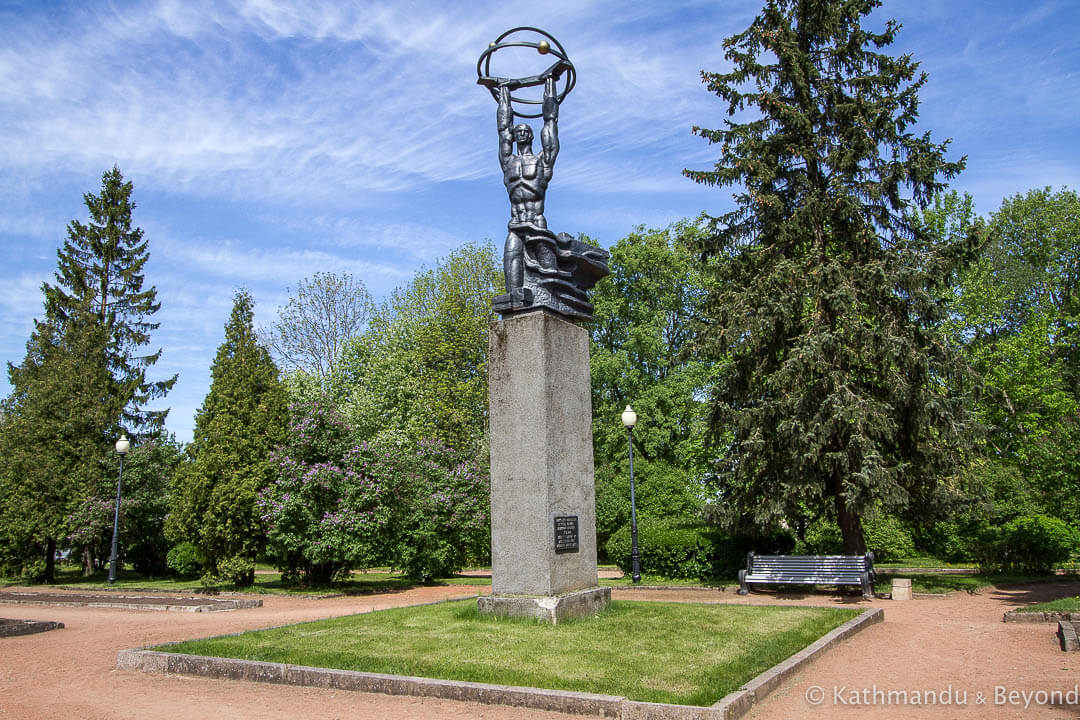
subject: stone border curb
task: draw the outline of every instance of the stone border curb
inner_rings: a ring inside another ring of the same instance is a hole
[[[493,705],[504,705],[623,720],[735,720],[821,652],[869,625],[884,620],[884,610],[870,609],[823,636],[803,650],[758,676],[711,707],[689,706],[633,701],[624,697],[574,692],[309,667],[257,661],[187,655],[143,649],[122,649],[117,656],[116,669],[166,675],[170,674],[282,684],[319,688],[468,701]]]
[[[746,683],[738,690],[728,695],[712,706],[716,720],[735,720],[749,711],[753,705],[759,702],[797,672],[805,665],[827,649],[871,625],[884,620],[884,610],[880,608],[872,608],[866,610],[853,619],[829,632],[807,647]]]
[[[1004,613],[1003,618],[1003,622],[1026,623],[1055,623],[1063,620],[1068,621],[1080,621],[1080,613],[1054,611],[1042,612],[1024,612],[1016,610],[1011,610]]]
[[[10,637],[44,632],[55,629],[60,629],[64,628],[63,622],[49,621],[23,620],[12,620],[0,618],[0,637]]]
[[[1058,623],[1058,630],[1057,634],[1061,643],[1062,650],[1068,652],[1080,651],[1080,640],[1077,635],[1076,623],[1066,620],[1060,620]]]
[[[7,604],[28,605],[58,607],[77,607],[108,608],[134,610],[185,612],[212,612],[263,607],[263,600],[212,600],[200,605],[143,604],[139,603],[116,601],[72,601],[50,600],[31,600],[11,599],[0,596],[0,603]]]

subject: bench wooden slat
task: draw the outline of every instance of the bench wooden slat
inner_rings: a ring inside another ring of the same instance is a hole
[[[750,584],[817,584],[840,585],[856,584],[862,586],[864,596],[872,596],[872,586],[874,574],[872,553],[861,556],[798,556],[766,555],[760,556],[749,553],[746,570],[739,571],[740,594],[748,594]]]

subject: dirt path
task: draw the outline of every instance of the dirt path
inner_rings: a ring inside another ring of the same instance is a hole
[[[481,588],[450,586],[360,597],[311,599],[264,595],[264,608],[218,613],[168,613],[91,608],[0,605],[2,617],[62,621],[66,628],[40,634],[0,639],[0,718],[26,720],[145,718],[163,719],[276,718],[324,720],[334,718],[510,718],[526,720],[555,720],[566,716],[547,712],[455,702],[121,672],[113,669],[119,649],[476,594]],[[827,717],[936,718],[1080,718],[1080,708],[1050,708],[1031,695],[1025,711],[1021,692],[1068,691],[1080,681],[1080,653],[1067,655],[1059,650],[1051,625],[1002,624],[1002,613],[1009,608],[1039,600],[1049,594],[1080,593],[1080,582],[1006,590],[988,590],[976,595],[961,593],[937,600],[859,602],[818,595],[780,597],[765,593],[741,599],[732,592],[615,590],[616,598],[711,602],[877,606],[886,608],[886,620],[829,651],[750,713],[754,720]],[[952,686],[954,702],[950,707],[922,707],[911,704],[911,691],[940,693]],[[889,691],[909,690],[908,704],[885,704]],[[811,705],[806,698],[816,687],[825,693],[820,705]],[[864,706],[851,706],[852,692],[868,694]],[[1003,687],[1005,703],[995,704],[997,686]],[[976,705],[976,692],[983,692],[987,704]],[[966,690],[968,705],[955,704]],[[1010,691],[1018,704],[1008,704]]]
[[[1067,581],[1001,589],[988,588],[976,594],[958,592],[940,599],[920,599],[906,602],[800,595],[754,594],[744,599],[728,591],[715,601],[762,604],[805,604],[885,608],[885,621],[868,628],[825,653],[744,717],[750,720],[782,720],[848,718],[886,718],[896,720],[919,718],[1080,718],[1080,653],[1062,653],[1055,633],[1057,625],[1005,623],[1001,619],[1006,610],[1057,597],[1080,594],[1080,581]],[[639,591],[643,599],[692,599],[693,593]],[[1073,689],[1073,707],[1053,707],[1050,692],[1065,693]]]

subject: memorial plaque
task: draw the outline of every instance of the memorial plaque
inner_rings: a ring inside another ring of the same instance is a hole
[[[578,552],[579,549],[578,516],[556,516],[554,520],[555,542],[555,553]]]

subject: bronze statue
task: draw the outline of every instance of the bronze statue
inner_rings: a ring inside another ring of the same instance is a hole
[[[493,308],[502,315],[544,307],[575,319],[590,319],[593,311],[586,292],[607,273],[607,251],[579,242],[566,233],[553,234],[548,228],[544,212],[545,195],[559,150],[558,123],[559,106],[576,82],[575,72],[562,47],[552,36],[534,28],[523,27],[507,31],[488,47],[477,63],[478,83],[487,86],[497,101],[497,126],[499,137],[499,158],[511,206],[511,214],[504,251],[504,273],[507,293],[493,300]],[[526,78],[503,78],[490,75],[491,58],[500,48],[533,47],[541,54],[553,54],[558,60],[542,73]],[[533,131],[527,123],[513,125],[514,117],[543,119],[540,154],[533,153]],[[514,97],[513,91],[540,85],[544,87],[543,101]],[[547,38],[536,42],[506,39],[520,32],[532,32]],[[525,104],[542,104],[542,112],[533,114],[515,110],[514,102]],[[559,93],[558,85],[562,79],[565,88]]]

